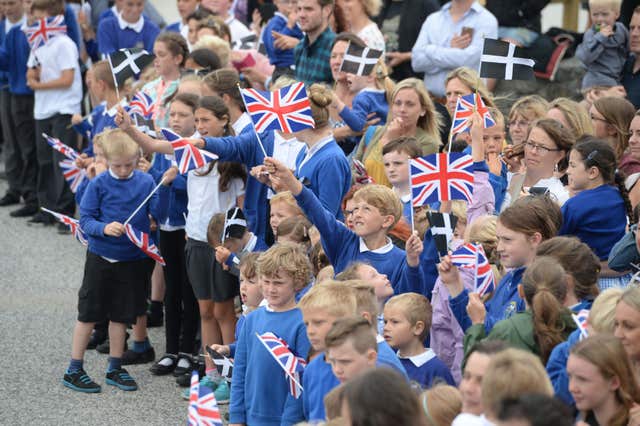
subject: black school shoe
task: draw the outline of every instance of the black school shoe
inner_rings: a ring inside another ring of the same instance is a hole
[[[21,217],[27,217],[32,216],[38,213],[38,209],[37,205],[31,204],[27,204],[22,207],[16,210],[11,211],[9,214],[12,217],[18,218]]]
[[[72,372],[65,372],[64,376],[62,381],[63,385],[75,391],[86,393],[97,393],[101,391],[101,387],[91,379],[83,369]]]
[[[175,371],[177,365],[178,357],[173,354],[164,354],[160,359],[160,360],[150,367],[150,371],[152,374],[160,376],[167,375]],[[171,365],[165,365],[160,362],[166,359],[171,359]]]
[[[107,336],[105,333],[97,332],[94,330],[91,336],[87,345],[87,350],[96,349],[96,348],[107,340]],[[107,353],[108,351],[108,344],[107,346]]]
[[[108,336],[104,341],[96,346],[96,351],[102,354],[109,354],[110,350],[110,342],[108,338]],[[126,333],[125,340],[124,349],[123,347],[123,352],[126,352],[128,349],[127,341],[130,336],[129,333]]]
[[[15,205],[20,203],[20,197],[18,197],[12,194],[8,193],[7,193],[1,198],[0,199],[0,207]]]
[[[143,364],[155,361],[155,352],[153,347],[148,347],[150,348],[143,352],[137,352],[130,350],[125,351],[122,357],[122,365],[126,365]]]
[[[122,390],[127,391],[134,391],[138,389],[137,383],[135,381],[129,374],[126,369],[122,368],[107,372],[106,377],[106,383],[110,385],[115,386]]]
[[[183,353],[179,353],[179,354],[173,374],[176,378],[185,374],[190,374],[196,366],[190,354]],[[181,360],[186,360],[188,364],[186,367],[179,366],[178,364]]]

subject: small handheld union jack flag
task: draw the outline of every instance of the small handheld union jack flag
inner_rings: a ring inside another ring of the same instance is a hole
[[[212,161],[218,159],[218,156],[212,153],[199,149],[191,144],[185,139],[168,129],[163,128],[161,131],[165,137],[172,145],[180,173],[184,174],[191,170],[200,168]]]
[[[303,391],[300,374],[306,366],[306,361],[292,353],[285,341],[279,338],[271,332],[266,332],[261,335],[256,332],[256,336],[278,363],[284,371],[288,380],[291,394],[294,398],[298,399]]]
[[[58,139],[51,137],[44,133],[42,135],[50,146],[65,156],[69,159],[74,161],[79,158],[79,154],[75,150],[69,146],[65,144]]]
[[[590,311],[585,309],[583,309],[576,314],[572,314],[573,319],[581,333],[581,339],[588,337],[588,332],[587,328],[588,324],[588,319]]]
[[[27,38],[27,39],[32,51],[44,45],[52,38],[59,35],[68,33],[63,14],[52,17],[39,19],[33,24],[23,30]]]
[[[488,128],[496,125],[490,113],[481,96],[477,92],[466,96],[459,97],[456,106],[454,113],[451,133],[456,134],[460,133],[470,128],[472,124],[472,118],[475,111],[479,113],[483,120],[483,128]]]
[[[474,268],[475,283],[474,284],[474,291],[482,297],[486,294],[493,291],[495,287],[495,280],[492,268],[486,257],[483,247],[479,244],[468,243],[461,246],[451,254],[450,258],[453,265],[465,268]]]
[[[86,246],[88,245],[87,237],[86,236],[81,228],[78,220],[68,216],[58,213],[52,211],[48,209],[41,207],[41,210],[50,214],[60,222],[68,226],[70,230],[72,235],[82,244]]]
[[[133,97],[129,103],[129,113],[131,114],[136,113],[140,114],[143,118],[148,119],[152,117],[153,113],[153,100],[150,96],[143,92],[139,90]]]
[[[194,370],[192,373],[189,400],[187,426],[221,426],[223,425],[221,416],[213,390],[206,386],[200,386],[198,373]]]
[[[310,102],[303,82],[299,82],[273,92],[263,91],[252,89],[240,89],[246,108],[252,119],[256,132],[260,133],[269,130],[280,130],[286,133],[291,133],[306,129],[316,127],[311,113]]]
[[[78,168],[73,160],[66,159],[59,162],[59,165],[63,171],[63,175],[73,193],[76,193],[78,187],[85,178],[86,174],[85,170]]]
[[[460,153],[439,153],[410,160],[410,176],[413,207],[420,206],[433,202],[460,199],[471,202],[474,182],[473,167],[473,161],[471,156]]]
[[[130,224],[126,224],[125,227],[126,234],[130,241],[139,248],[146,254],[150,257],[164,266],[165,262],[157,246],[152,241],[147,233],[134,229]]]
[[[369,175],[363,163],[353,157],[352,161],[354,170],[354,178],[357,183],[362,185],[375,183],[374,179]]]

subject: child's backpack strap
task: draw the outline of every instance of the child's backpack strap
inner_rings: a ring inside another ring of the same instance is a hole
[[[379,126],[369,126],[365,132],[364,139],[365,149],[366,151],[366,147],[370,144],[371,140],[372,139],[375,132]]]

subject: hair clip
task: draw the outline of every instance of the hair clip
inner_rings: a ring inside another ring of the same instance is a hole
[[[588,161],[595,161],[595,157],[598,153],[598,150],[595,150],[588,154],[588,155],[586,159]]]

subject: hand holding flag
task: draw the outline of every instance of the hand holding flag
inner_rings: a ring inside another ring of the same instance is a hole
[[[218,156],[205,150],[201,150],[193,145],[186,139],[181,137],[175,133],[168,129],[163,128],[161,131],[165,137],[172,145],[178,165],[179,173],[184,174],[191,170],[200,168],[212,161],[217,160]]]
[[[233,371],[233,362],[228,358],[220,353],[216,351],[211,347],[207,345],[206,350],[208,355],[215,365],[218,372],[221,376],[231,382]]]

